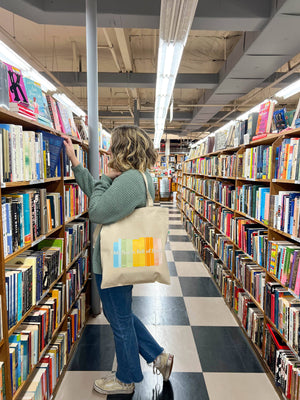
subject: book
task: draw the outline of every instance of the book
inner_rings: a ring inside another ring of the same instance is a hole
[[[28,105],[28,100],[26,90],[23,79],[23,76],[21,70],[13,66],[6,63],[8,75],[8,80],[9,98],[10,102],[13,102],[17,103],[21,102],[26,104],[27,107]]]
[[[275,101],[270,100],[266,102],[262,104],[261,104],[260,108],[257,122],[257,126],[255,134],[256,136],[267,133],[270,133],[271,129],[273,114],[275,105]]]
[[[28,100],[29,107],[35,114],[39,122],[49,126],[49,127],[53,128],[53,126],[50,115],[46,99],[44,98],[42,90],[40,84],[26,77],[23,78]]]
[[[279,132],[287,128],[286,113],[286,109],[284,108],[277,110],[274,111],[273,116],[275,127],[276,131]]]
[[[0,107],[5,107],[3,108],[9,109],[9,98],[8,79],[8,72],[6,64],[1,61],[0,62]]]

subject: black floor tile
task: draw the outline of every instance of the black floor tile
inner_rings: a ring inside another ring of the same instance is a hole
[[[111,395],[107,396],[107,400],[183,400],[209,400],[204,378],[202,373],[185,373],[173,372],[169,382],[163,382],[161,376],[156,376],[149,372],[144,372],[144,380],[141,382],[136,384],[134,394],[128,395]]]
[[[188,297],[221,297],[221,296],[215,285],[210,277],[179,277],[180,282],[183,296]]]
[[[170,276],[178,276],[175,264],[174,262],[168,262],[169,272],[170,272]]]
[[[264,371],[255,354],[243,333],[239,327],[216,327],[198,326],[192,328],[193,333],[199,356],[203,372],[216,372],[255,373],[264,372]]]
[[[180,211],[170,210],[169,213],[172,214],[179,214],[180,216]]]
[[[169,229],[183,229],[183,225],[181,224],[169,224]]]
[[[190,242],[190,240],[188,236],[186,235],[169,235],[168,237],[170,242]]]
[[[113,335],[110,325],[87,325],[85,328],[75,353],[71,361],[68,369],[71,371],[110,371],[112,368],[114,358],[115,350]]]
[[[183,297],[160,297],[158,298],[146,296],[133,296],[133,311],[141,320],[144,324],[149,325],[155,324],[162,325],[189,325],[189,321]]]
[[[200,260],[199,256],[198,255],[195,251],[184,251],[174,250],[173,253],[174,261],[183,262],[199,262]],[[172,229],[174,229],[173,227]]]
[[[176,217],[172,216],[174,217],[169,217],[169,221],[180,221],[181,219],[181,217],[177,216],[179,217]]]

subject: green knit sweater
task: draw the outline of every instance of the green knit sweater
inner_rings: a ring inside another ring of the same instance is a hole
[[[137,170],[133,169],[125,172],[113,180],[104,174],[99,181],[95,180],[88,170],[80,164],[73,168],[76,180],[80,187],[89,198],[89,218],[92,223],[101,224],[110,224],[122,219],[130,214],[137,208],[146,206],[146,186],[142,174]],[[96,241],[93,253],[92,262],[92,268],[94,273],[98,274],[102,274],[100,252],[100,240],[99,235]],[[147,171],[146,174],[150,194],[154,198],[155,194],[154,185],[150,175]]]

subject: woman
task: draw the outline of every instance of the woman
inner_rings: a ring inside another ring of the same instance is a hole
[[[153,198],[155,194],[151,176],[146,170],[154,165],[157,156],[152,142],[146,132],[136,126],[128,126],[124,125],[114,129],[111,138],[111,145],[109,152],[111,159],[109,166],[111,170],[98,181],[94,180],[89,171],[82,166],[76,158],[70,137],[64,136],[66,152],[72,163],[76,181],[89,198],[89,217],[92,222],[98,224],[111,224],[131,214],[136,208],[145,207],[147,198],[145,182],[142,175],[139,171],[145,172],[150,193]],[[143,377],[140,364],[139,353],[149,363],[153,363],[153,368],[155,372],[161,373],[165,382],[169,379],[172,369],[174,355],[165,352],[154,339],[143,324],[132,312],[132,285],[105,289],[101,289],[100,239],[98,235],[94,248],[92,264],[102,302],[103,311],[113,330],[118,367],[117,371],[104,378],[95,381],[93,389],[102,394],[118,394],[133,393],[135,387],[134,383],[142,381]]]

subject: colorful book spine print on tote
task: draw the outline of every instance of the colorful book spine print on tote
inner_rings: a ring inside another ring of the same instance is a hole
[[[138,239],[120,239],[113,244],[113,262],[114,268],[155,266],[159,266],[162,262],[162,244],[160,239],[151,237],[142,237]]]

